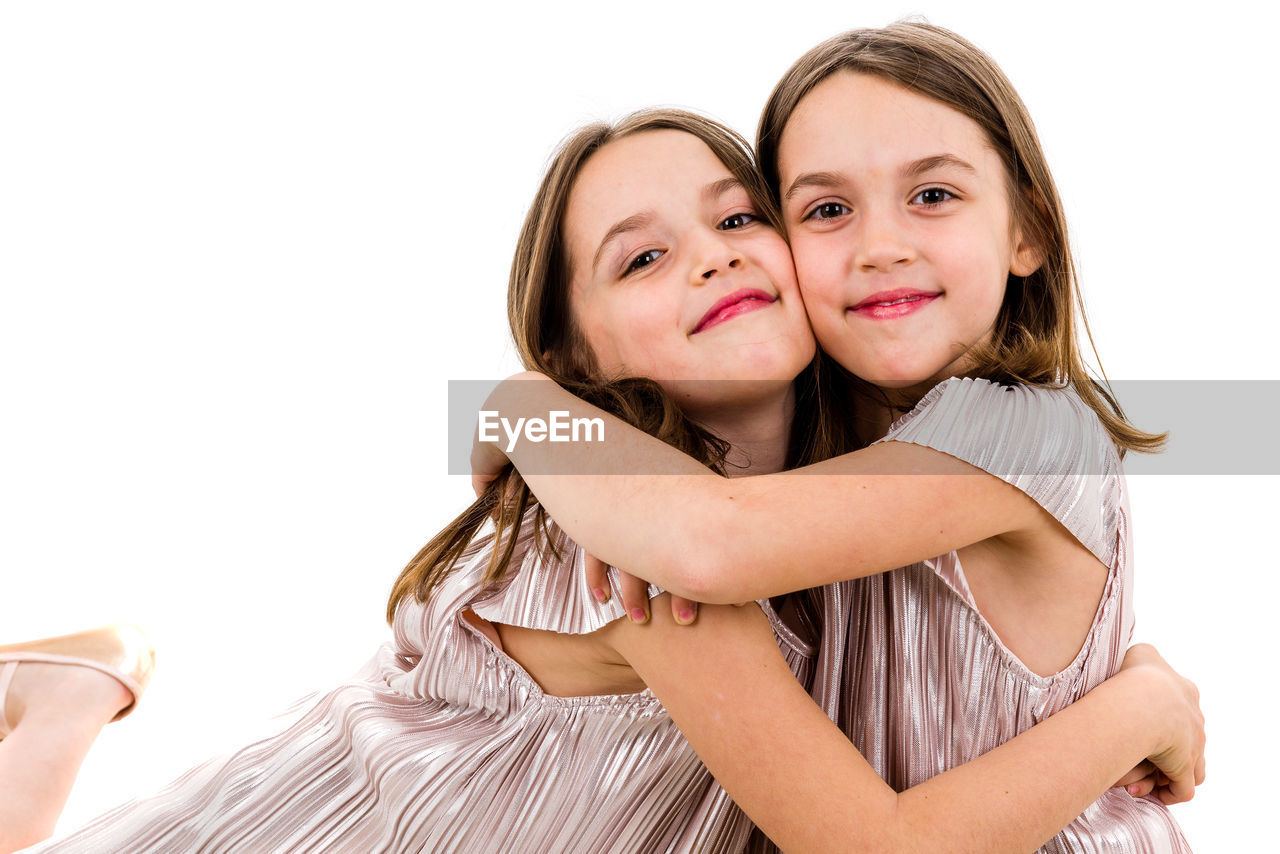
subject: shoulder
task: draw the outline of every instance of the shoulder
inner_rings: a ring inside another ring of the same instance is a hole
[[[1005,385],[982,379],[952,378],[937,385],[880,440],[923,445],[954,456],[1021,489],[1052,515],[1108,566],[1113,561],[1118,509],[1123,500],[1122,471],[1118,451],[1097,415],[1071,387],[1046,387],[1017,384]]]
[[[533,512],[529,511],[517,535],[510,565],[503,580],[480,590],[471,606],[480,617],[491,622],[532,629],[569,634],[589,634],[625,616],[615,570],[610,572],[615,594],[604,604],[596,601],[586,581],[583,550],[552,522],[548,521],[545,538],[537,535]],[[491,542],[479,558],[486,561],[495,546]],[[650,596],[658,591],[651,587]]]
[[[1108,461],[1118,461],[1117,451],[1095,412],[1071,388],[1000,384],[985,379],[951,378],[937,385],[880,440],[921,444],[947,451],[989,472],[1001,476],[1033,468],[1040,473],[1076,474],[1090,470],[1101,473],[1112,468]]]

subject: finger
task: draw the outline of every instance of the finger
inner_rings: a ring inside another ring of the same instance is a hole
[[[607,570],[607,564],[590,554],[586,554],[584,559],[586,582],[596,600],[601,603],[607,602],[611,594],[611,586],[608,579]]]
[[[1156,787],[1156,781],[1154,775],[1150,775],[1125,786],[1125,791],[1133,797],[1138,798],[1148,796]]]
[[[676,596],[671,596],[671,603],[672,613],[676,622],[680,625],[690,625],[696,620],[698,603],[691,600]]]
[[[1167,786],[1158,786],[1156,790],[1157,798],[1167,805],[1189,801],[1194,797],[1195,789],[1194,781],[1190,776],[1180,775],[1170,779]]]
[[[646,623],[649,617],[648,583],[643,580],[624,572],[619,572],[619,591],[625,609],[629,617],[636,623]]]
[[[1206,777],[1205,758],[1202,752],[1195,765],[1194,778],[1197,786],[1203,783]]]
[[[1156,797],[1165,805],[1169,806],[1190,801],[1194,796],[1194,786],[1184,785],[1179,783],[1165,787],[1158,787],[1155,791]]]
[[[1156,770],[1154,764],[1147,760],[1145,760],[1128,772],[1113,785],[1119,787],[1123,787],[1140,781],[1153,775]]]

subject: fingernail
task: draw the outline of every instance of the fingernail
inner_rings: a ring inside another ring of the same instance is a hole
[[[592,590],[594,597],[598,602],[603,603],[607,601],[609,597],[607,592],[601,588],[597,587]]]
[[[680,623],[685,624],[692,622],[694,614],[693,610],[689,608],[684,608],[679,611],[678,620]]]
[[[1139,786],[1136,784],[1132,784],[1127,787],[1128,794],[1136,796],[1139,790]]]
[[[631,619],[637,623],[644,623],[647,619],[647,615],[644,609],[640,608],[633,608],[630,612]]]

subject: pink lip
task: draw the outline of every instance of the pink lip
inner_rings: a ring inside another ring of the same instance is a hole
[[[741,315],[766,307],[776,301],[777,297],[757,289],[740,289],[717,301],[703,316],[690,334],[696,334],[709,328]]]
[[[927,292],[914,289],[895,289],[875,293],[848,309],[862,317],[875,320],[885,320],[899,318],[915,312],[925,307],[942,294],[935,292]]]

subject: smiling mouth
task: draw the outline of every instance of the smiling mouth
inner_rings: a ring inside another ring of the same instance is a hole
[[[942,294],[935,292],[925,292],[904,289],[895,291],[882,292],[874,294],[848,309],[848,311],[862,317],[879,320],[892,319],[910,314],[926,306]]]
[[[757,289],[743,289],[727,296],[716,302],[703,316],[690,334],[696,334],[744,314],[769,306],[777,300],[777,296]]]

